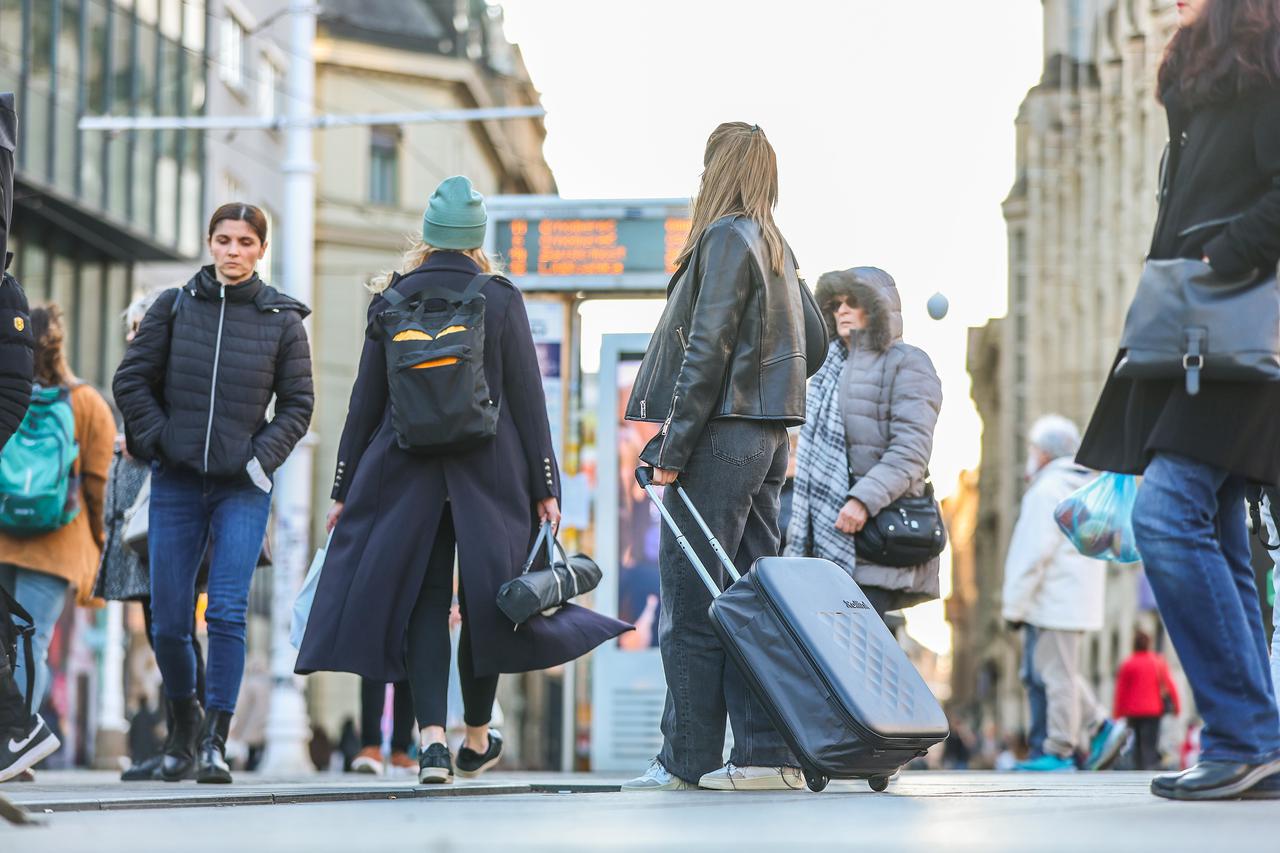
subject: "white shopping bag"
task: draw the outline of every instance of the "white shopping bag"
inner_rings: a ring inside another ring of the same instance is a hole
[[[293,604],[290,631],[290,643],[296,649],[300,649],[306,629],[314,598],[332,534],[330,534],[325,546],[316,552],[302,586]]]

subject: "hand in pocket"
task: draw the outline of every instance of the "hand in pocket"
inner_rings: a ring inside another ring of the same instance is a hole
[[[246,470],[252,480],[253,484],[265,493],[270,494],[272,490],[272,482],[268,476],[257,458],[253,457],[246,466]]]

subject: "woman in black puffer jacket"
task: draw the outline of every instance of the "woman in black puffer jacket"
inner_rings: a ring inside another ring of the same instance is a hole
[[[223,753],[243,674],[249,585],[266,529],[272,489],[271,477],[308,429],[314,402],[309,348],[303,321],[310,309],[259,280],[254,269],[266,250],[267,224],[260,209],[235,203],[217,209],[207,232],[214,264],[201,269],[185,286],[164,293],[148,312],[115,377],[112,389],[124,417],[129,452],[152,463],[152,480],[148,538],[155,648],[173,724],[161,772],[167,782],[195,776],[201,782],[231,782]],[[191,645],[191,605],[197,571],[211,539],[207,620],[209,636],[205,717],[196,695],[196,664]],[[267,411],[275,398],[274,418],[267,420]]]

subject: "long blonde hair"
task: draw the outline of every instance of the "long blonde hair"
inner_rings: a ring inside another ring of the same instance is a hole
[[[402,258],[399,273],[403,275],[417,269],[436,253],[448,251],[457,252],[469,258],[479,266],[481,272],[488,273],[500,272],[497,266],[480,247],[463,251],[442,249],[432,246],[415,237]],[[393,275],[393,271],[385,271],[371,280],[367,287],[374,294],[382,293],[390,285]]]
[[[690,257],[699,238],[712,223],[727,215],[740,214],[758,223],[765,241],[769,263],[775,273],[783,272],[785,244],[771,214],[777,203],[779,192],[776,154],[760,126],[730,121],[718,126],[709,137],[704,156],[704,169],[698,194],[694,201],[689,236],[676,262],[681,264]]]

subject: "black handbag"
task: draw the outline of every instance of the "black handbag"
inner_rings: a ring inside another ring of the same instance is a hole
[[[1148,261],[1127,315],[1120,344],[1123,354],[1114,372],[1117,377],[1132,379],[1185,379],[1187,394],[1198,395],[1202,380],[1257,382],[1280,381],[1280,286],[1273,271],[1269,276],[1255,272],[1236,280],[1223,279],[1205,262],[1189,259]]]
[[[909,568],[925,564],[941,554],[947,545],[947,532],[931,482],[926,482],[924,495],[916,497],[903,496],[891,503],[869,520],[855,536],[855,545],[857,556],[877,565],[895,568]]]
[[[545,522],[542,527],[519,576],[506,582],[500,587],[497,598],[497,607],[517,626],[540,613],[548,615],[572,599],[596,589],[602,577],[602,571],[591,558],[582,554],[569,557],[552,531],[550,522]],[[546,565],[538,570],[531,570],[545,544]],[[556,559],[557,551],[561,559]]]

